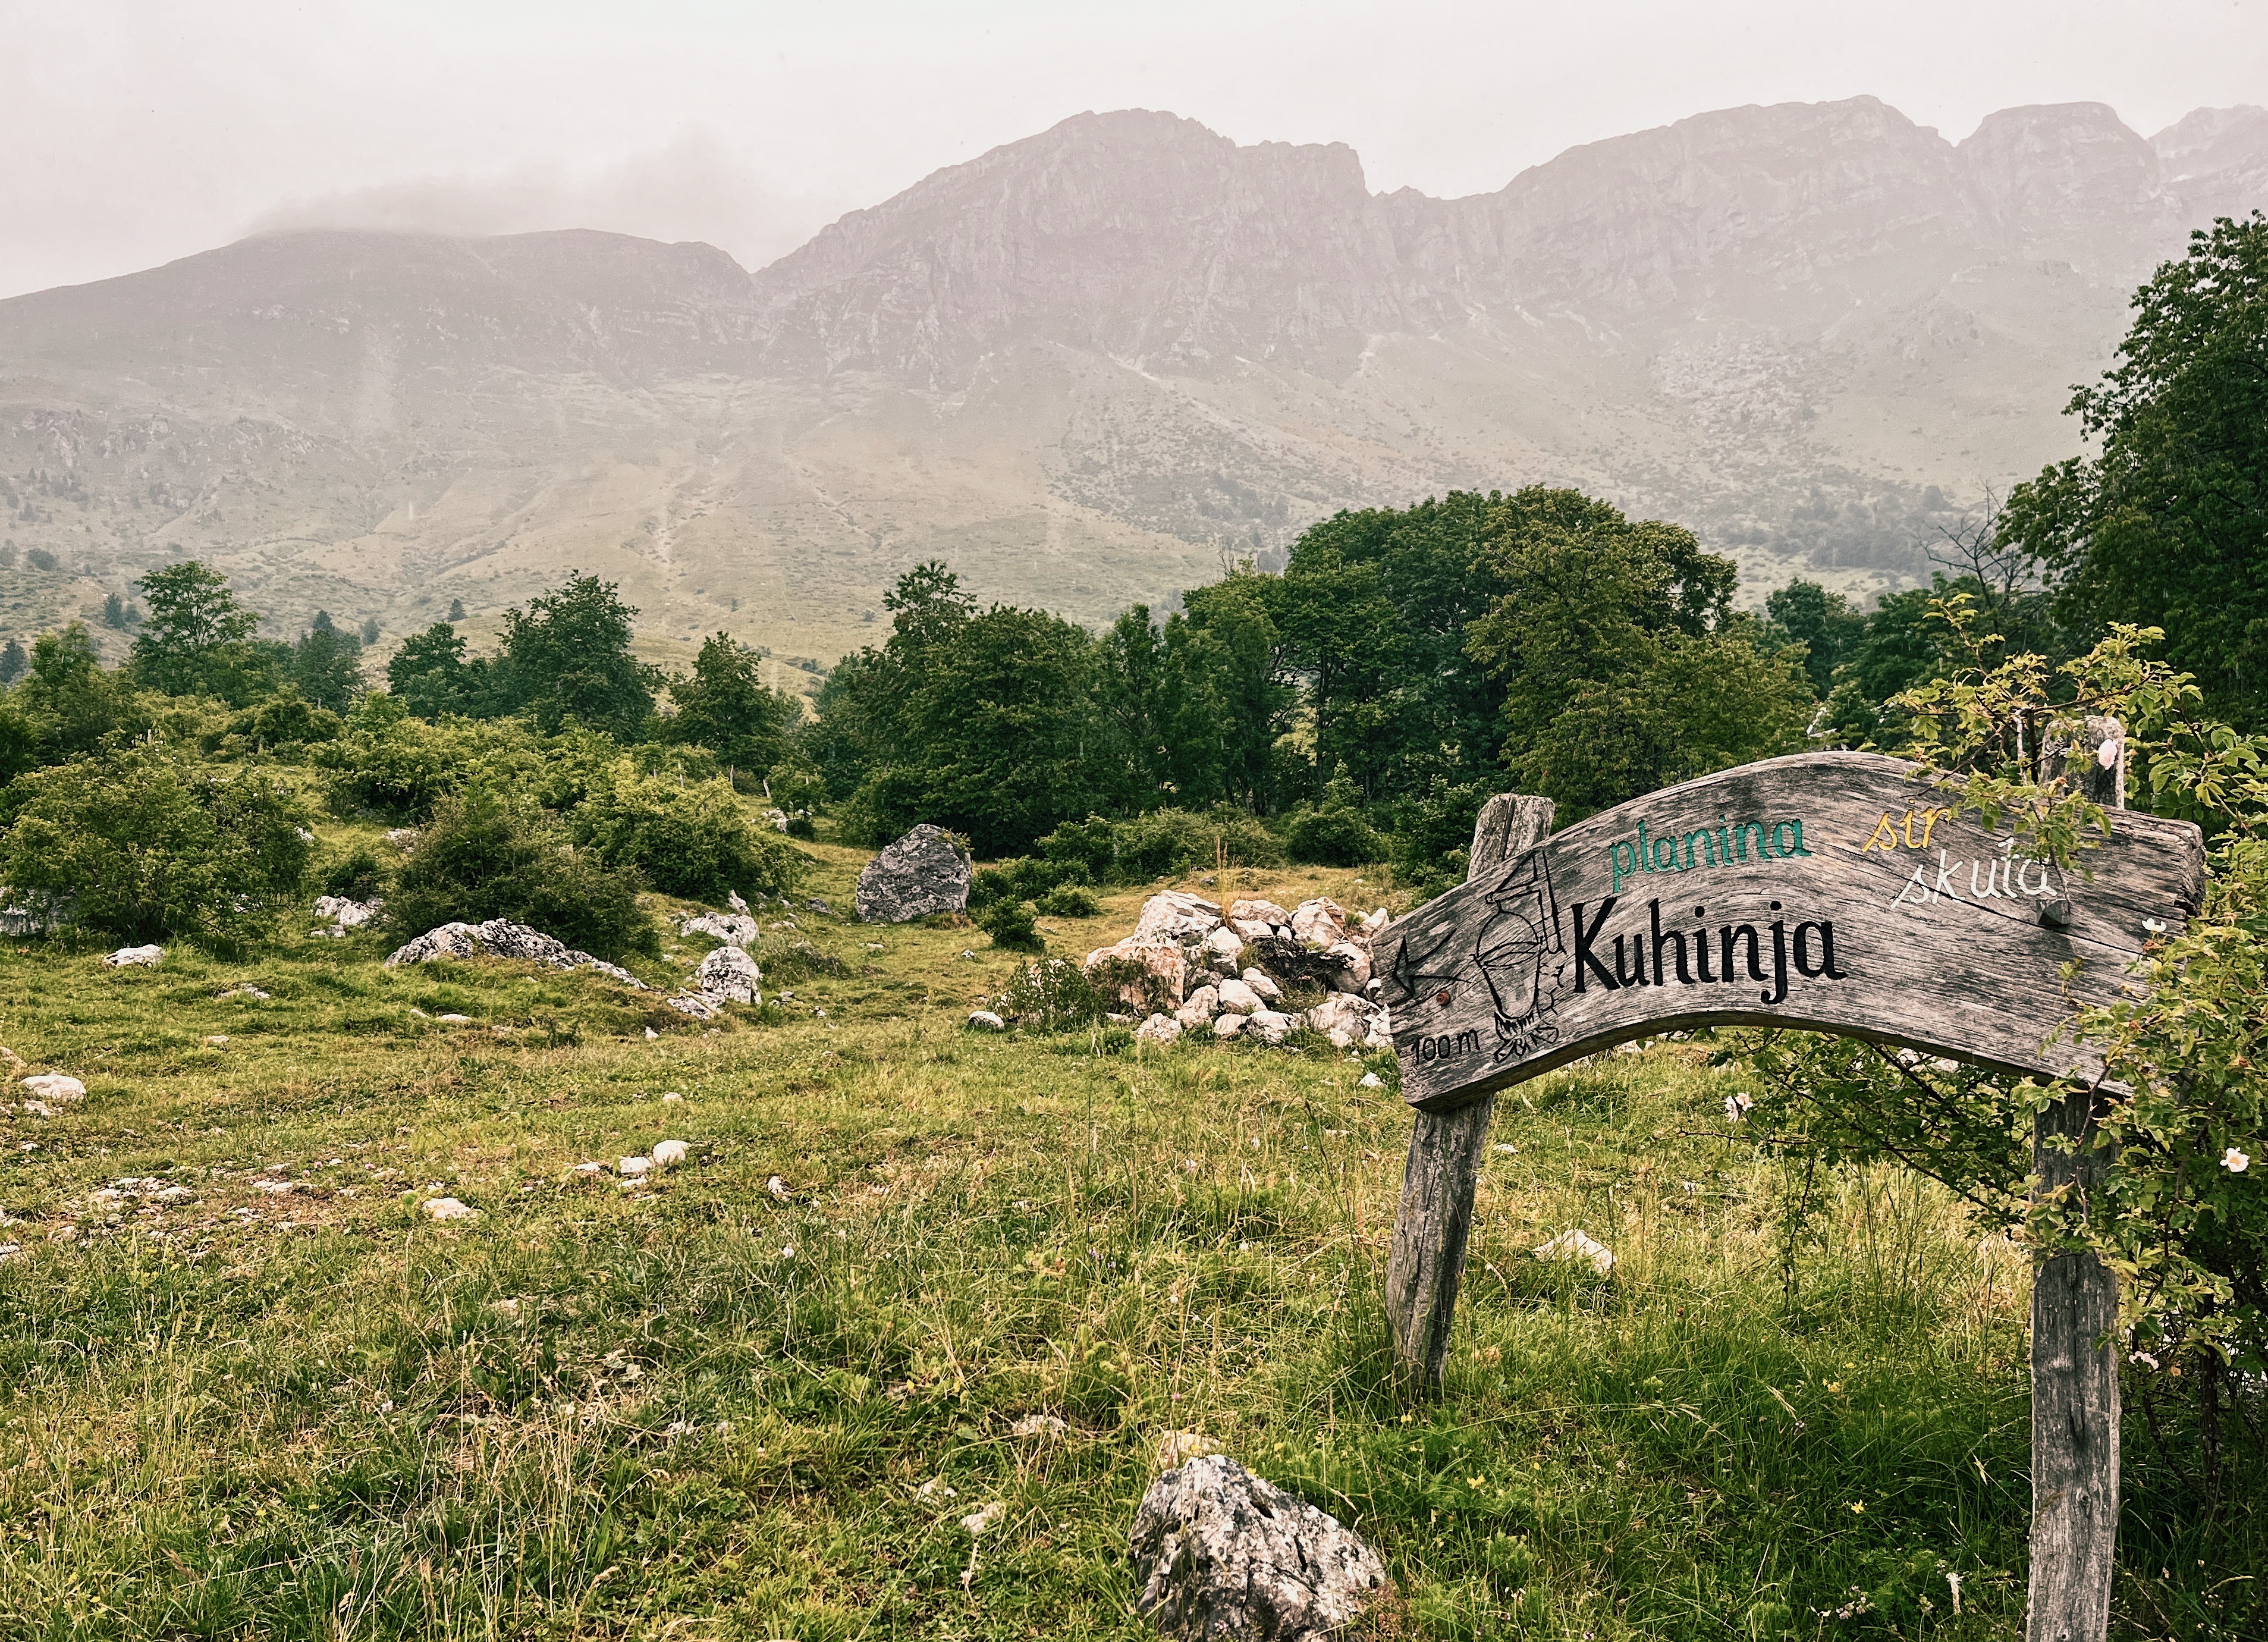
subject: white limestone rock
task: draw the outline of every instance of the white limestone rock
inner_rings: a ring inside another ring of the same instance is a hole
[[[385,960],[385,968],[444,958],[468,960],[483,955],[530,961],[545,968],[564,970],[592,969],[639,991],[651,990],[629,971],[562,944],[546,934],[502,918],[477,924],[450,923],[430,931],[401,946]]]
[[[1176,1012],[1175,1018],[1184,1028],[1194,1030],[1208,1027],[1221,1010],[1219,990],[1214,985],[1204,985],[1198,988],[1187,998]]]
[[[1348,1628],[1387,1587],[1386,1569],[1374,1550],[1334,1518],[1250,1473],[1231,1458],[1216,1453],[1191,1459],[1153,1480],[1138,1509],[1129,1537],[1139,1609],[1166,1636],[1187,1642],[1320,1642]]]
[[[425,1199],[420,1207],[428,1218],[438,1221],[463,1220],[476,1218],[477,1211],[453,1196]]]
[[[1248,1017],[1248,1035],[1256,1036],[1271,1046],[1281,1045],[1300,1023],[1300,1018],[1289,1013],[1263,1008],[1256,1011]]]
[[[84,1100],[86,1093],[83,1081],[77,1077],[51,1072],[33,1075],[22,1079],[21,1087],[26,1094],[42,1101],[59,1102],[77,1102]]]
[[[1225,1041],[1241,1033],[1247,1026],[1249,1017],[1244,1014],[1233,1012],[1224,1012],[1212,1022],[1212,1031],[1217,1041]]]
[[[114,968],[149,967],[154,968],[161,965],[165,955],[165,949],[157,944],[118,949],[104,956],[99,961],[106,967]]]
[[[1346,933],[1346,917],[1344,909],[1328,897],[1320,897],[1304,902],[1292,913],[1291,926],[1293,935],[1300,940],[1320,947],[1329,947],[1344,939]]]
[[[1265,1004],[1272,1005],[1281,1000],[1282,994],[1276,983],[1258,968],[1248,968],[1242,971],[1241,980]]]
[[[761,1002],[761,974],[755,961],[736,943],[713,948],[695,968],[692,978],[697,990],[719,1005],[728,1002],[752,1005]]]
[[[1153,1013],[1135,1030],[1134,1036],[1138,1041],[1153,1042],[1162,1045],[1169,1045],[1176,1042],[1183,1030],[1182,1023],[1174,1017],[1160,1013]]]
[[[986,1010],[977,1010],[970,1012],[967,1023],[969,1029],[990,1032],[1004,1032],[1007,1030],[1006,1022],[999,1014]]]
[[[1239,978],[1222,981],[1217,989],[1221,1007],[1226,1011],[1242,1015],[1248,1015],[1261,1008],[1263,1001],[1256,990]]]
[[[1580,1261],[1588,1263],[1597,1275],[1603,1277],[1610,1273],[1616,1258],[1608,1248],[1580,1230],[1572,1228],[1559,1233],[1535,1249],[1535,1257],[1547,1261]]]
[[[1349,993],[1360,993],[1367,986],[1372,976],[1372,957],[1366,948],[1346,940],[1340,940],[1326,947],[1323,956],[1337,965],[1330,981],[1335,990]]]
[[[1161,939],[1175,942],[1202,940],[1219,926],[1221,921],[1218,904],[1182,891],[1165,891],[1151,897],[1145,904],[1133,937],[1134,940]]]
[[[712,944],[729,946],[744,949],[759,939],[762,927],[754,917],[742,913],[709,913],[684,918],[679,926],[681,935],[689,938],[703,934],[712,938]]]
[[[1364,1042],[1369,1034],[1372,1019],[1378,1012],[1377,1007],[1359,996],[1337,992],[1306,1012],[1308,1027],[1326,1036],[1337,1048],[1346,1049]]]

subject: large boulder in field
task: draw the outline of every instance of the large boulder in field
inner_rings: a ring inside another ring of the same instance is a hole
[[[1378,1554],[1336,1519],[1251,1474],[1227,1456],[1209,1454],[1164,1473],[1152,1484],[1138,1509],[1129,1539],[1135,1578],[1141,1583],[1137,1606],[1167,1636],[1189,1641],[1234,1638],[1238,1642],[1320,1642],[1347,1629],[1387,1587],[1387,1573]]]
[[[855,898],[858,919],[870,923],[902,923],[939,913],[960,913],[966,909],[971,874],[969,861],[952,836],[942,828],[924,822],[892,843],[869,862],[858,878]]]
[[[567,948],[560,941],[533,929],[501,918],[476,924],[453,923],[436,927],[399,947],[384,961],[386,968],[445,958],[465,960],[483,956],[516,959],[561,970],[590,968],[640,991],[651,989],[628,971],[579,950]]]

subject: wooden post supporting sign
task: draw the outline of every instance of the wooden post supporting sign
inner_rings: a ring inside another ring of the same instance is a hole
[[[1493,1114],[1494,1096],[1490,1093],[1464,1107],[1440,1113],[1417,1111],[1386,1274],[1386,1296],[1397,1365],[1431,1386],[1440,1381],[1474,1210],[1479,1167]],[[1506,794],[1491,798],[1476,821],[1468,870],[1468,883],[1488,876],[1543,841],[1551,829],[1555,806],[1549,798]]]
[[[1495,1092],[1624,1041],[1676,1029],[1749,1024],[1814,1029],[2076,1086],[2038,1119],[2033,1152],[2037,1190],[2086,1189],[2102,1165],[2084,1147],[2093,1130],[2100,1052],[2060,1030],[2080,1007],[2117,1000],[2146,942],[2196,914],[2205,883],[2202,836],[2194,825],[2123,810],[2124,732],[2115,721],[2093,718],[2051,737],[2045,762],[2117,814],[2110,836],[2087,853],[2085,875],[2031,858],[1897,761],[1871,754],[1821,753],[1762,762],[1648,795],[1551,835],[1549,801],[1506,795],[1483,814],[1467,882],[1395,923],[1377,956],[1415,1128],[1386,1279],[1397,1360],[1429,1384],[1440,1382]],[[2071,1254],[2042,1263],[2033,1296],[2034,1532],[2028,1642],[2100,1642],[2107,1625],[2118,1491],[2116,1278],[2090,1254]]]
[[[2032,1506],[2027,1642],[2094,1642],[2107,1633],[2119,1506],[2120,1408],[2115,1337],[2118,1307],[2117,1278],[2090,1252],[2057,1253],[2036,1267],[2031,1299]],[[2097,1090],[2080,1087],[2036,1117],[2033,1159],[2036,1191],[2088,1190],[2102,1173],[2102,1161],[2088,1150],[2095,1135]],[[2106,809],[2124,808],[2124,727],[2115,718],[2095,718],[2061,727],[2048,741],[2043,775],[2062,777]]]

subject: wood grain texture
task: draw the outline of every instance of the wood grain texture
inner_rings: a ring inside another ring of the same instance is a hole
[[[1440,1387],[1474,1215],[1478,1174],[1495,1108],[1491,1094],[1449,1110],[1417,1110],[1386,1272],[1386,1299],[1397,1366],[1428,1387]],[[1488,800],[1476,821],[1469,862],[1469,882],[1490,875],[1550,836],[1555,812],[1551,799],[1530,795],[1498,794]]]
[[[2026,1642],[2100,1642],[2107,1634],[2113,1584],[2120,1488],[2121,1408],[2117,1349],[2117,1278],[2092,1252],[2055,1254],[2036,1270],[2031,1300],[2032,1518]],[[2093,1149],[2097,1091],[2081,1088],[2036,1116],[2032,1152],[2036,1194],[2092,1190],[2106,1164]],[[2093,718],[2052,729],[2043,751],[2043,773],[2066,778],[2095,802],[2115,808],[2124,806],[2124,731],[2115,718]],[[2099,753],[2116,745],[2108,764]]]
[[[2194,825],[2124,812],[2066,881],[2043,865],[2010,858],[2008,837],[1987,833],[1972,816],[1948,819],[1940,796],[1903,762],[1869,754],[1822,753],[1765,761],[1663,791],[1591,818],[1515,856],[1398,922],[1377,956],[1394,1021],[1405,1099],[1422,1109],[1448,1109],[1634,1036],[1715,1024],[1756,1024],[1817,1028],[2023,1073],[2091,1078],[2100,1068],[2090,1049],[2057,1036],[2076,1004],[2116,998],[2154,920],[2176,929],[2198,908],[2203,883],[2203,843]],[[2041,907],[2062,902],[2068,911],[2063,928],[2042,922]]]

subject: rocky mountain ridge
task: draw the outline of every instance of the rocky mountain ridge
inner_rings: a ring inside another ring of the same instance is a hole
[[[2073,447],[2062,402],[2108,361],[2133,285],[2210,217],[2268,204],[2268,109],[2201,110],[2146,140],[2095,104],[2003,110],[1958,144],[1864,99],[1722,111],[1570,151],[1484,195],[1372,194],[1349,148],[1233,141],[1167,113],[1089,114],[932,176],[752,275],[711,247],[578,231],[480,239],[329,231],[263,236],[139,274],[0,303],[0,540],[55,554],[57,570],[9,569],[0,629],[17,632],[99,607],[103,592],[180,550],[220,561],[286,630],[320,606],[409,632],[460,597],[479,620],[578,564],[622,580],[664,649],[721,625],[816,664],[865,638],[890,578],[919,557],[949,557],[979,592],[1097,619],[1212,576],[1231,555],[1270,555],[1336,506],[1401,503],[1448,486],[1572,482],[1691,524],[1765,583],[1801,569],[1864,585],[1924,574],[1921,544],[1982,495]]]

